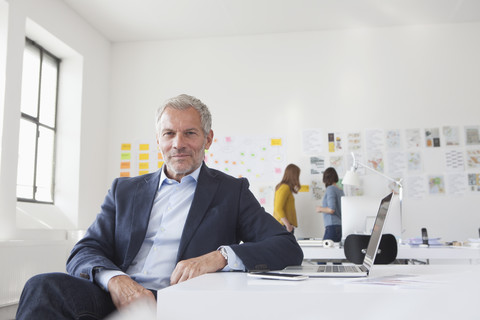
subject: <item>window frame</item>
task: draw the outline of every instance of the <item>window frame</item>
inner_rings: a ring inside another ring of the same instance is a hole
[[[26,37],[24,42],[27,44],[32,45],[38,49],[40,54],[38,81],[37,113],[36,117],[25,113],[21,111],[20,120],[28,121],[36,126],[35,147],[35,153],[33,166],[33,189],[32,198],[28,198],[18,197],[16,190],[17,201],[22,202],[45,204],[55,204],[55,195],[56,157],[57,125],[57,118],[59,90],[59,83],[61,59],[56,56],[34,41]],[[36,199],[37,185],[37,180],[38,148],[40,136],[40,127],[51,130],[53,134],[52,174],[52,180],[50,193],[52,201],[45,201]],[[56,62],[56,76],[55,99],[55,115],[53,123],[53,127],[40,121],[42,78],[43,59],[45,55],[47,55]],[[18,185],[18,179],[17,181],[17,187]]]

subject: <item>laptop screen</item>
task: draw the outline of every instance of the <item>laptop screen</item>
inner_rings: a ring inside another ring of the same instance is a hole
[[[364,260],[364,266],[369,270],[373,264],[381,238],[386,218],[392,197],[394,193],[391,193],[384,198],[383,198],[380,204],[370,238]]]

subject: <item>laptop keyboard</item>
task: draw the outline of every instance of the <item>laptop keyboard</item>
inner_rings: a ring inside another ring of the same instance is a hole
[[[317,272],[358,272],[360,271],[358,267],[357,266],[339,265],[321,265],[323,266],[319,266]]]

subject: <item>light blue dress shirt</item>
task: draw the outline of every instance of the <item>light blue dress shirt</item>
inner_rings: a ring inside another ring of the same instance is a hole
[[[157,290],[170,286],[170,277],[176,265],[177,254],[185,222],[192,203],[201,166],[190,174],[182,178],[180,182],[166,177],[163,166],[158,189],[154,201],[145,239],[137,255],[125,273],[145,288]],[[95,281],[108,291],[108,282],[112,277],[126,274],[117,270],[100,270],[95,277]],[[237,270],[245,270],[244,264],[230,247],[226,247],[228,256],[228,264],[222,271]]]

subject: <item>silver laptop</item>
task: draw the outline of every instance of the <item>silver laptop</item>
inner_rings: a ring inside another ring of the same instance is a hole
[[[373,265],[378,249],[387,214],[389,210],[390,203],[392,199],[393,193],[391,193],[381,200],[366,252],[363,263],[362,265],[341,265],[297,266],[290,266],[278,272],[283,273],[306,275],[310,277],[364,277],[368,276],[369,272]]]

